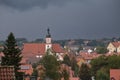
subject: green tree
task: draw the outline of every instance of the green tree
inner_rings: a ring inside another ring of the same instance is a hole
[[[94,77],[95,75],[96,80],[99,80],[99,76],[103,73],[106,73],[102,75],[105,79],[105,80],[107,80],[109,76],[111,76],[109,74],[109,70],[112,69],[120,69],[120,56],[116,55],[111,55],[113,56],[101,56],[97,58],[92,60],[90,64],[91,64],[91,70],[93,74]],[[107,79],[106,79],[106,78],[107,78]]]
[[[79,66],[77,64],[76,58],[75,57],[71,57],[71,58],[67,55],[65,55],[63,61],[63,63],[71,67],[71,68],[74,72],[74,75],[73,76],[77,77],[79,72]]]
[[[79,72],[79,78],[82,80],[91,80],[91,74],[90,69],[87,64],[82,64]]]
[[[120,56],[114,55],[110,56],[108,56],[108,67],[115,69],[120,69]]]
[[[108,65],[107,58],[106,56],[101,56],[97,58],[92,60],[90,64],[91,64],[91,69],[93,76],[96,76],[97,71],[101,69],[102,67],[106,67]]]
[[[5,65],[10,66],[14,66],[15,72],[15,76],[19,75],[18,74],[18,70],[21,68],[19,66],[21,65],[20,62],[22,58],[21,53],[21,51],[16,44],[16,41],[14,36],[12,32],[8,35],[8,37],[5,44],[3,51],[4,55],[2,58],[2,65],[4,66]]]
[[[63,59],[63,63],[69,66],[71,66],[71,62],[70,57],[66,54]]]
[[[62,73],[64,80],[69,80],[69,76],[70,76],[68,71],[65,69],[64,68]]]
[[[96,80],[109,80],[109,76],[105,71],[101,69],[102,70],[99,70],[97,71]]]
[[[45,74],[46,78],[54,80],[60,80],[61,76],[59,71],[60,67],[60,65],[58,61],[57,60],[55,55],[51,55],[50,52],[51,51],[47,51],[46,55],[42,58],[42,65],[44,66],[45,70]]]
[[[107,48],[103,47],[100,47],[100,46],[96,48],[96,52],[100,54],[104,54],[108,52]]]
[[[74,57],[72,57],[71,62],[71,67],[74,72],[74,76],[77,77],[79,73],[79,66],[77,64],[76,58]]]

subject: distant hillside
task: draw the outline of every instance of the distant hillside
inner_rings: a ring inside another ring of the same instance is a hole
[[[91,47],[100,46],[105,46],[110,42],[116,41],[120,41],[120,38],[117,38],[113,37],[115,38],[110,38],[96,39],[92,40],[88,39],[75,39],[61,40],[55,40],[51,41],[54,43],[58,43],[62,46],[69,45],[73,45],[86,46],[93,46]],[[22,46],[24,44],[22,43],[32,42],[37,43],[41,43],[45,42],[44,39],[36,39],[33,41],[29,41],[25,38],[16,38],[17,44],[18,46]],[[4,45],[5,41],[0,41],[0,45]]]

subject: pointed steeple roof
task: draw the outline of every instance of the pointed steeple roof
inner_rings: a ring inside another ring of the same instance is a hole
[[[49,38],[51,37],[50,31],[49,27],[47,30],[47,34],[46,37]]]

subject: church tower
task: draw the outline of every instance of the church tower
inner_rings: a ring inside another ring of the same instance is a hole
[[[46,46],[46,52],[48,48],[49,50],[52,46],[52,40],[50,32],[50,29],[48,27],[47,31],[46,40],[45,38]]]
[[[48,27],[47,31],[46,40],[46,44],[51,44],[52,40],[51,42],[52,39],[51,38],[50,29]]]

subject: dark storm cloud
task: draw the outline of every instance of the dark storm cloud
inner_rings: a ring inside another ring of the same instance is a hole
[[[44,38],[46,34],[46,29],[48,26],[51,30],[52,37],[54,37],[54,39],[75,38],[94,38],[111,37],[115,37],[115,36],[119,37],[120,35],[120,0],[0,0],[0,39],[7,36],[10,31],[14,32],[17,37],[25,37],[29,39],[35,39],[37,36],[38,38],[40,37]],[[19,10],[21,11],[16,11]]]
[[[29,9],[33,7],[38,7],[36,6],[43,8],[47,8],[49,4],[50,5],[56,5],[60,6],[65,4],[67,1],[72,1],[70,0],[0,0],[0,4],[8,7],[14,8],[20,10],[24,10]]]

